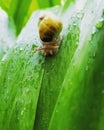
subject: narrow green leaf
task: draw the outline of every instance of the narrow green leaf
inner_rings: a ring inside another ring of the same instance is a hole
[[[8,18],[7,14],[0,8],[0,61],[4,55],[9,49],[10,48],[14,45],[15,41],[15,29],[14,24],[12,20]]]
[[[38,9],[38,5],[37,1],[31,0],[24,0],[20,1],[16,0],[11,0],[5,1],[7,0],[1,0],[0,2],[0,6],[7,12],[9,16],[13,18],[14,21],[16,26],[17,34],[18,35],[23,27],[26,23],[30,16],[34,10]]]
[[[77,0],[66,0],[64,3],[64,5],[62,9],[63,12],[67,10],[70,5],[76,1]]]
[[[85,13],[81,25],[81,34],[79,46],[76,51],[73,57],[63,81],[60,93],[54,110],[52,116],[48,130],[54,130],[52,129],[63,130],[63,129],[67,130],[71,129],[72,130],[98,130],[98,127],[102,130],[103,130],[103,124],[102,120],[99,127],[99,118],[103,119],[103,116],[99,114],[101,114],[101,110],[103,110],[103,105],[102,107],[103,100],[103,96],[104,84],[102,79],[104,78],[104,67],[103,69],[104,57],[103,55],[104,49],[103,45],[104,41],[104,26],[91,35],[91,34],[96,23],[101,17],[104,5],[104,2],[99,1],[95,0],[94,2],[88,2],[85,9]],[[94,6],[97,4],[99,6]],[[87,22],[85,21],[88,20]]]
[[[38,16],[38,13],[35,13],[26,27],[18,38],[16,42],[17,42],[17,45],[6,53],[5,58],[2,59],[0,63],[0,129],[3,130],[28,130],[33,130],[33,126],[35,118],[35,114],[37,105],[38,98],[42,80],[42,78],[44,70],[43,68],[44,58],[43,56],[37,53],[36,54],[32,53],[32,50],[36,48],[36,45],[39,40],[36,40],[37,36],[36,28],[37,28],[37,21],[36,17]],[[28,35],[28,40],[27,42],[26,39],[21,39],[24,37],[25,38],[26,34]],[[34,22],[30,23],[32,22],[34,18]],[[30,40],[34,39],[33,40],[33,41]]]
[[[8,14],[9,10],[9,7],[11,0],[6,1],[8,0],[0,0],[0,7],[2,7]]]
[[[25,19],[27,16],[28,10],[30,6],[32,0],[27,0],[29,1],[25,0],[22,0],[21,2],[17,0],[13,1],[11,1],[10,5],[14,4],[13,5],[14,9],[13,11],[11,10],[10,10],[12,14],[13,12],[13,18],[15,22],[16,26],[17,34],[18,35],[22,28],[25,24],[26,23]]]
[[[53,5],[61,5],[61,0],[53,0]]]
[[[43,79],[42,86],[39,99],[37,110],[36,121],[35,120],[34,130],[47,130],[48,128],[51,117],[60,91],[62,83],[63,83],[65,76],[69,67],[69,65],[76,49],[78,45],[79,40],[79,36],[80,32],[79,33],[79,28],[78,26],[80,25],[81,17],[80,18],[79,14],[75,14],[74,13],[75,17],[72,16],[69,21],[69,18],[68,21],[69,23],[67,24],[63,30],[62,36],[62,40],[59,51],[57,55],[51,57],[47,57],[45,61],[45,70]]]
[[[77,10],[76,4],[72,4],[74,5],[69,7],[69,6],[71,1],[68,3],[69,5],[64,8],[68,10],[60,15],[63,21],[62,41],[59,50],[57,54],[51,57],[44,58],[41,53],[41,52],[33,54],[32,51],[34,49],[38,46],[40,46],[40,41],[38,35],[38,29],[37,27],[39,12],[34,13],[25,28],[21,32],[17,39],[11,40],[15,46],[10,50],[5,55],[0,62],[0,130],[33,130],[33,124],[34,126],[34,130],[103,130],[104,126],[103,124],[104,114],[103,100],[104,96],[104,85],[103,81],[104,77],[104,71],[103,67],[104,61],[104,55],[103,57],[104,47],[103,45],[104,41],[104,16],[104,11],[103,13],[104,3],[100,0],[95,0],[86,2],[85,7],[83,2],[83,11]],[[3,37],[5,30],[6,25],[7,34],[11,34],[11,30],[8,31],[9,27],[13,25],[11,21],[8,25],[8,17],[6,23],[3,21],[1,16],[0,28],[4,30],[0,32],[0,44],[2,47],[2,37],[8,40],[4,42],[10,44],[10,40],[7,35]],[[18,14],[17,22],[20,17],[19,16],[22,8],[19,9],[19,15],[16,6],[13,6],[15,11],[12,11],[12,15]],[[50,10],[58,15],[61,10],[60,8],[48,9]],[[23,12],[26,11],[26,8],[33,10],[31,3],[26,2],[29,4],[28,5]],[[8,10],[8,3],[4,7]],[[2,49],[0,53],[1,58],[2,56]],[[19,7],[23,7],[22,3]],[[1,25],[5,25],[2,28]],[[17,5],[19,6],[18,0]],[[27,12],[27,14],[31,12]]]
[[[44,0],[44,3],[42,0],[38,0],[38,3],[40,8],[44,8],[51,7],[57,5],[61,5],[61,0]]]

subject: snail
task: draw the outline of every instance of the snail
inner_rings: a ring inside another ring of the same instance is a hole
[[[54,15],[50,13],[46,13],[48,14],[41,15],[39,18],[38,27],[39,35],[41,42],[43,46],[42,47],[35,50],[32,52],[35,52],[43,50],[43,55],[46,56],[52,55],[55,54],[58,50],[61,40],[62,39],[60,34],[62,30],[62,25],[63,27],[61,20],[59,18]]]

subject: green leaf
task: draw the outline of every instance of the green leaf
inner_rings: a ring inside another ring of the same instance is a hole
[[[5,130],[13,130],[11,129],[20,130],[32,130],[35,118],[35,115],[38,98],[42,80],[42,76],[44,71],[43,65],[44,59],[41,54],[36,54],[32,53],[32,50],[36,48],[36,44],[39,39],[35,40],[37,37],[37,32],[35,32],[36,30],[37,25],[36,18],[38,15],[38,13],[35,13],[31,19],[29,23],[15,42],[17,42],[17,45],[11,49],[6,53],[5,58],[2,59],[0,63],[0,116],[0,129]],[[27,33],[28,31],[28,41],[27,43],[26,39],[21,39],[26,36],[25,33]],[[34,18],[34,23],[33,21],[31,26],[31,20],[32,22]],[[30,41],[34,38],[36,38],[32,41]],[[34,35],[33,31],[34,32],[36,33],[35,35]],[[35,26],[34,24],[35,21]],[[33,29],[34,26],[34,31]]]
[[[51,7],[57,5],[61,5],[61,0],[44,0],[44,3],[42,0],[38,0],[38,3],[40,8],[44,8]]]
[[[57,130],[103,130],[104,126],[103,124],[104,114],[103,100],[104,96],[104,85],[103,81],[104,77],[104,71],[103,67],[104,61],[104,55],[103,57],[104,47],[103,45],[104,41],[104,12],[103,10],[104,6],[104,2],[96,0],[92,1],[86,1],[82,2],[83,0],[77,0],[83,3],[79,9],[76,3],[70,4],[71,0],[68,6],[66,6],[64,11],[60,8],[53,8],[47,9],[57,14],[61,18],[63,22],[62,39],[60,47],[58,52],[56,55],[49,57],[44,57],[41,52],[33,54],[32,50],[41,46],[39,38],[37,25],[38,21],[38,16],[41,11],[38,11],[32,15],[29,21],[26,26],[21,32],[19,36],[15,39],[14,25],[12,19],[9,20],[9,24],[4,22],[0,22],[0,26],[3,31],[3,33],[0,29],[0,44],[2,48],[3,43],[1,39],[7,39],[4,45],[5,47],[12,42],[14,46],[10,49],[10,48],[5,52],[6,54],[1,53],[3,49],[0,52],[1,59],[0,64],[0,129],[3,130]],[[27,7],[33,11],[32,5],[28,3],[31,6]],[[7,38],[9,33],[12,40]],[[2,34],[7,34],[7,35],[3,37]],[[17,10],[15,14],[19,14]],[[5,25],[7,32],[5,33]],[[9,30],[11,26],[13,30]],[[27,11],[27,14],[31,12]],[[62,14],[59,13],[62,11]],[[3,23],[4,25],[2,29]]]
[[[9,49],[10,48],[14,45],[15,41],[15,28],[14,24],[12,20],[8,18],[7,14],[0,8],[0,61],[4,55]]]
[[[24,26],[32,13],[34,10],[38,9],[38,4],[36,0],[36,2],[33,0],[24,0],[20,1],[16,0],[11,0],[5,1],[7,0],[1,0],[0,2],[0,6],[6,11],[11,18],[13,18],[14,22],[16,26],[16,31],[17,35],[19,34],[21,30]]]
[[[53,112],[52,118],[49,126],[49,130],[53,130],[53,128],[56,129],[63,130],[63,128],[70,129],[75,130],[73,129],[81,130],[85,129],[86,130],[94,130],[98,127],[100,128],[97,130],[103,130],[103,121],[104,117],[103,108],[104,110],[103,101],[103,97],[104,85],[103,81],[104,75],[104,71],[103,67],[100,66],[101,67],[99,70],[99,62],[102,66],[104,62],[104,59],[102,54],[104,51],[103,43],[104,41],[104,28],[94,36],[94,39],[92,44],[95,44],[99,46],[96,52],[95,53],[96,46],[92,45],[92,48],[90,45],[89,52],[88,59],[84,56],[83,63],[78,63],[81,64],[76,63],[72,63],[66,75],[66,77],[62,85],[62,90],[58,99],[57,103]],[[74,66],[73,68],[72,70],[72,65]]]
[[[61,88],[61,86],[65,78],[66,72],[67,74],[67,70],[69,67],[69,65],[76,49],[78,45],[79,39],[79,28],[78,26],[80,22],[81,18],[77,17],[78,16],[80,15],[76,14],[76,18],[71,18],[70,22],[63,31],[62,35],[63,39],[59,50],[58,54],[52,57],[47,57],[45,61],[45,68],[44,74],[41,91],[40,94],[40,98],[38,103],[36,119],[34,127],[34,129],[43,130],[47,130],[54,108],[55,105]]]
[[[63,12],[67,10],[71,4],[75,2],[77,0],[66,0],[64,3],[63,9],[62,10]]]
[[[103,67],[104,59],[103,55],[104,49],[103,45],[104,41],[104,26],[98,30],[93,34],[91,34],[96,23],[101,17],[104,5],[104,2],[99,2],[98,6],[94,7],[98,2],[97,0],[96,1],[87,3],[85,10],[86,10],[81,25],[81,33],[79,46],[76,51],[73,57],[66,74],[64,78],[64,80],[62,84],[60,93],[54,109],[48,130],[54,130],[52,129],[62,130],[64,129],[69,130],[69,129],[73,130],[77,129],[78,130],[94,130],[97,128],[101,130],[103,129],[103,125],[102,121],[99,128],[99,122],[100,114],[101,114],[101,120],[104,116],[99,112],[103,109],[102,102],[103,104],[103,95],[102,93],[104,89],[104,84],[102,79],[104,78],[104,71]],[[87,21],[86,23],[86,19],[90,19]],[[93,11],[93,16],[92,14]],[[100,69],[99,67],[100,64]]]

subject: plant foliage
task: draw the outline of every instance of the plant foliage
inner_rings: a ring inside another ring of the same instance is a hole
[[[104,45],[103,47],[104,39],[104,3],[102,0],[86,1],[81,0],[73,1],[67,1],[63,7],[53,7],[46,10],[53,12],[61,18],[63,23],[62,38],[61,44],[58,52],[56,55],[49,57],[44,57],[41,52],[35,53],[31,53],[34,49],[41,46],[40,39],[39,41],[37,22],[38,24],[38,17],[41,12],[41,10],[34,12],[27,23],[25,27],[23,28],[24,19],[34,10],[31,3],[32,1],[28,1],[26,7],[24,8],[24,0],[20,4],[18,1],[14,0],[14,4],[12,10],[10,7],[11,0],[8,0],[8,2],[1,0],[0,3],[2,7],[8,14],[8,15],[2,10],[0,8],[0,48],[0,107],[0,130],[13,130],[11,129],[20,130],[87,130],[104,130],[104,116],[104,105],[103,101],[104,95],[104,66],[103,68],[104,60]],[[56,4],[60,4],[60,1],[53,1],[53,4],[46,4],[48,6],[52,6]],[[18,29],[18,37],[15,37],[15,30],[16,32],[15,24]],[[37,7],[43,8],[47,7],[39,3]],[[23,30],[20,32],[21,28]],[[11,16],[11,18],[7,16]]]

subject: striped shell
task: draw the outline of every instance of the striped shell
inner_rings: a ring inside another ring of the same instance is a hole
[[[43,17],[40,17],[40,20],[38,25],[39,29],[39,35],[41,40],[45,42],[48,42],[58,38],[59,35],[62,29],[62,24],[61,20],[54,16],[50,17],[52,16],[47,16],[47,15]]]

